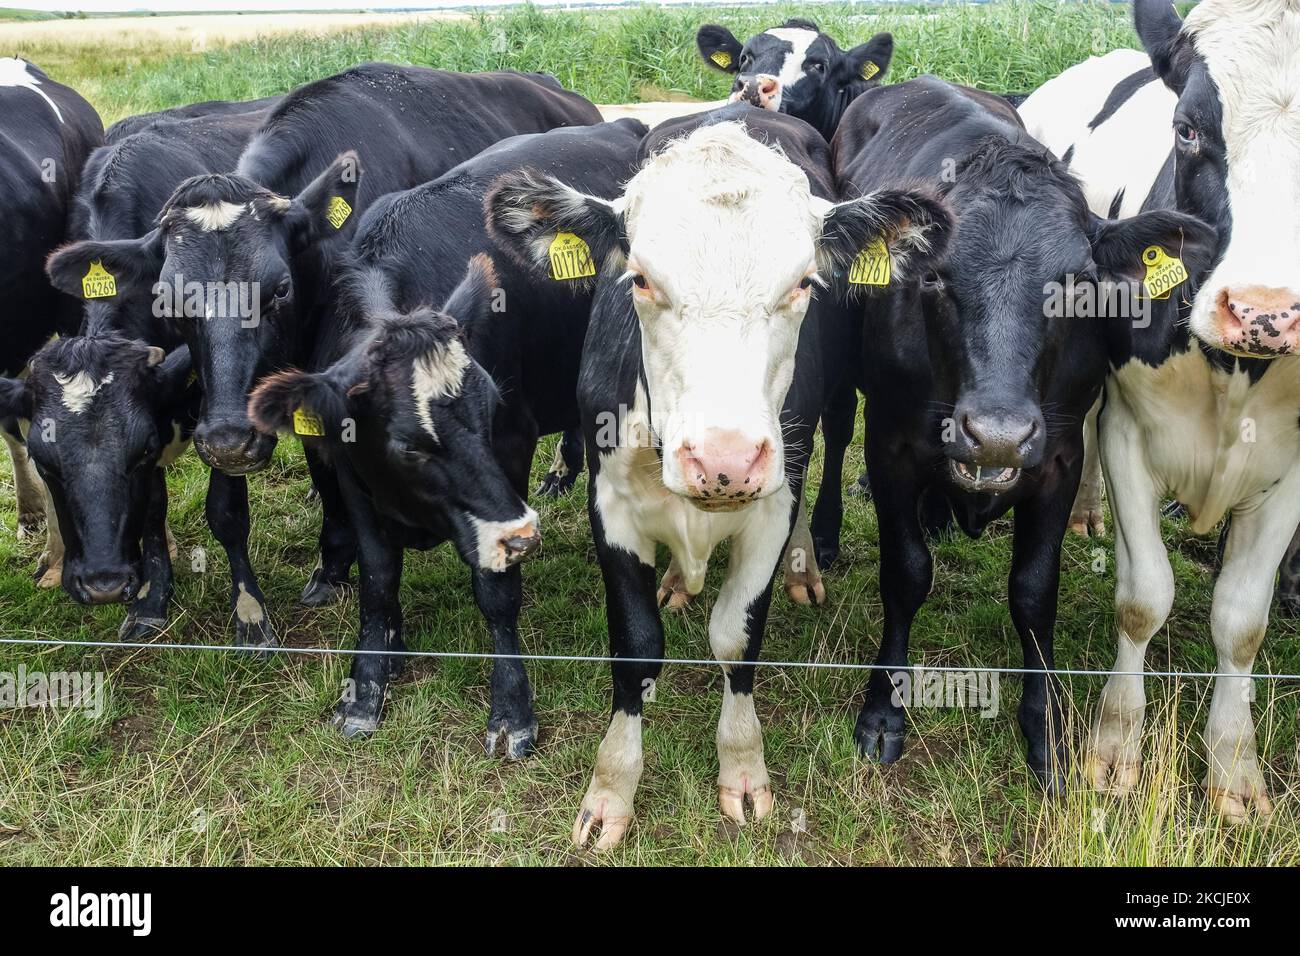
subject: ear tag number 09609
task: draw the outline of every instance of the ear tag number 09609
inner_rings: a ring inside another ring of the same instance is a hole
[[[848,282],[853,285],[888,286],[891,280],[891,263],[889,251],[882,237],[877,237],[869,242],[867,246],[857,255],[849,269]]]

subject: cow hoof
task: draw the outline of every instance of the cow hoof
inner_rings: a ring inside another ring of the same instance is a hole
[[[586,845],[594,829],[599,825],[600,834],[593,847],[597,852],[613,848],[623,839],[630,825],[632,816],[632,804],[611,790],[590,790],[584,798],[582,807],[573,826],[572,838],[575,845],[582,848]]]
[[[235,632],[235,645],[241,647],[258,648],[270,650],[279,646],[278,638],[269,619],[263,617],[260,621],[254,622],[236,621]]]
[[[1085,538],[1090,537],[1097,538],[1104,537],[1106,531],[1103,511],[1099,509],[1084,511],[1071,515],[1069,528],[1072,533]]]
[[[1161,509],[1161,513],[1162,517],[1170,519],[1177,519],[1186,516],[1187,512],[1185,507],[1176,499],[1165,504]]]
[[[538,732],[538,726],[535,720],[529,725],[519,728],[514,728],[504,719],[490,722],[484,737],[484,749],[489,757],[497,756],[498,752],[504,751],[505,760],[514,761],[524,759],[535,751]]]
[[[826,603],[826,591],[821,575],[809,571],[801,572],[793,572],[787,571],[784,576],[784,588],[790,600],[796,604],[806,606],[820,606]]]
[[[773,808],[774,800],[770,786],[766,785],[744,790],[719,785],[719,806],[722,814],[741,826],[746,824],[745,805],[747,796],[752,809],[753,819],[756,822],[767,816]]]
[[[1085,776],[1094,789],[1119,796],[1125,796],[1135,789],[1140,779],[1142,763],[1141,758],[1121,754],[1120,749],[1102,746],[1091,749],[1086,759]]]
[[[1207,789],[1207,797],[1212,808],[1228,823],[1234,825],[1243,825],[1249,821],[1249,810],[1253,809],[1260,819],[1265,820],[1272,814],[1271,803],[1265,791],[1261,789],[1257,791],[1249,788],[1243,788],[1241,793],[1226,789],[1212,787]]]
[[[858,752],[861,757],[888,764],[897,761],[903,753],[906,731],[903,709],[894,707],[887,701],[885,711],[874,711],[864,708],[857,721],[854,734]]]
[[[568,474],[562,476],[549,471],[544,477],[537,490],[536,495],[543,498],[554,499],[562,497],[570,493],[574,487],[576,482],[575,476]]]
[[[57,588],[61,586],[63,565],[61,559],[56,563],[51,563],[46,555],[42,555],[33,577],[38,588],[47,589]]]
[[[312,575],[300,596],[299,603],[304,606],[311,607],[323,607],[337,602],[342,596],[348,586],[347,582],[332,582],[327,579],[322,571],[317,569]]]
[[[168,619],[160,617],[139,617],[129,613],[124,619],[118,629],[118,640],[122,641],[135,642],[154,637],[164,631],[168,625]]]
[[[362,739],[373,733],[379,727],[379,713],[373,709],[365,707],[357,703],[340,703],[330,719],[330,724],[346,739]]]
[[[872,497],[871,487],[867,473],[864,471],[854,483],[850,485],[846,493],[848,496],[861,498],[865,501],[870,501]]]
[[[18,519],[16,537],[19,542],[35,539],[43,531],[45,524],[45,518],[42,513],[21,514]]]
[[[1035,779],[1046,797],[1055,800],[1062,799],[1067,795],[1068,783],[1065,763],[1058,759],[1055,765],[1050,768],[1043,763],[1032,758],[1029,761],[1029,767]]]

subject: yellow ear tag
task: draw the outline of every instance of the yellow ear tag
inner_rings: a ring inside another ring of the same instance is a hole
[[[850,267],[848,279],[849,283],[854,285],[885,286],[889,285],[891,280],[891,261],[888,249],[883,239],[878,237],[869,242],[867,246],[857,256]]]
[[[719,67],[723,69],[729,68],[732,62],[732,57],[730,52],[719,50],[712,53],[709,58],[713,62]]]
[[[352,213],[352,208],[342,196],[332,196],[326,209],[326,217],[329,222],[336,230],[340,229]]]
[[[116,286],[115,277],[106,271],[100,260],[92,261],[88,271],[82,281],[83,297],[89,299],[112,297],[116,295]]]
[[[185,385],[187,388],[193,386],[198,380],[198,375],[196,370],[192,370],[187,377]]]
[[[863,80],[870,80],[880,72],[880,68],[875,62],[868,60],[863,65],[861,71],[861,76]]]
[[[1144,250],[1142,258],[1146,273],[1143,285],[1148,297],[1153,300],[1161,300],[1168,299],[1172,290],[1186,281],[1189,277],[1188,271],[1180,259],[1167,253],[1161,246],[1151,246]]]
[[[314,437],[323,437],[325,433],[322,421],[319,416],[309,411],[304,407],[300,406],[293,412],[293,429],[296,435]]]
[[[567,232],[558,232],[549,247],[549,254],[552,278],[561,281],[573,280],[596,275],[596,269],[588,244],[575,234]]]

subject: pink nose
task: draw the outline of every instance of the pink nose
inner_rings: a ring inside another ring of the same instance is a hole
[[[1289,289],[1248,286],[1232,289],[1224,288],[1218,295],[1215,321],[1224,346],[1237,351],[1263,355],[1291,354],[1300,351],[1300,294]]]
[[[772,458],[771,445],[766,439],[759,441],[738,432],[709,429],[696,441],[683,442],[676,453],[688,491],[692,496],[704,500],[741,503],[759,497],[766,482]]]
[[[767,74],[758,74],[745,80],[742,87],[736,90],[731,97],[732,101],[742,100],[760,108],[769,109],[776,109],[775,104],[781,89],[780,82],[777,77]]]

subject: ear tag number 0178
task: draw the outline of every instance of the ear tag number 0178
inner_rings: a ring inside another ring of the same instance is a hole
[[[891,263],[889,251],[882,237],[877,237],[869,242],[867,246],[857,255],[849,269],[848,282],[853,285],[888,286],[891,280]]]
[[[1160,246],[1150,246],[1145,249],[1142,255],[1142,260],[1146,270],[1143,284],[1147,297],[1153,300],[1163,300],[1168,299],[1172,290],[1187,280],[1189,276],[1186,267],[1179,258],[1170,255]]]
[[[558,232],[550,244],[549,251],[552,278],[558,281],[569,281],[596,275],[596,270],[589,246],[581,237],[569,232]]]
[[[298,435],[312,437],[323,437],[325,433],[322,420],[319,416],[300,405],[293,413],[293,430]]]

